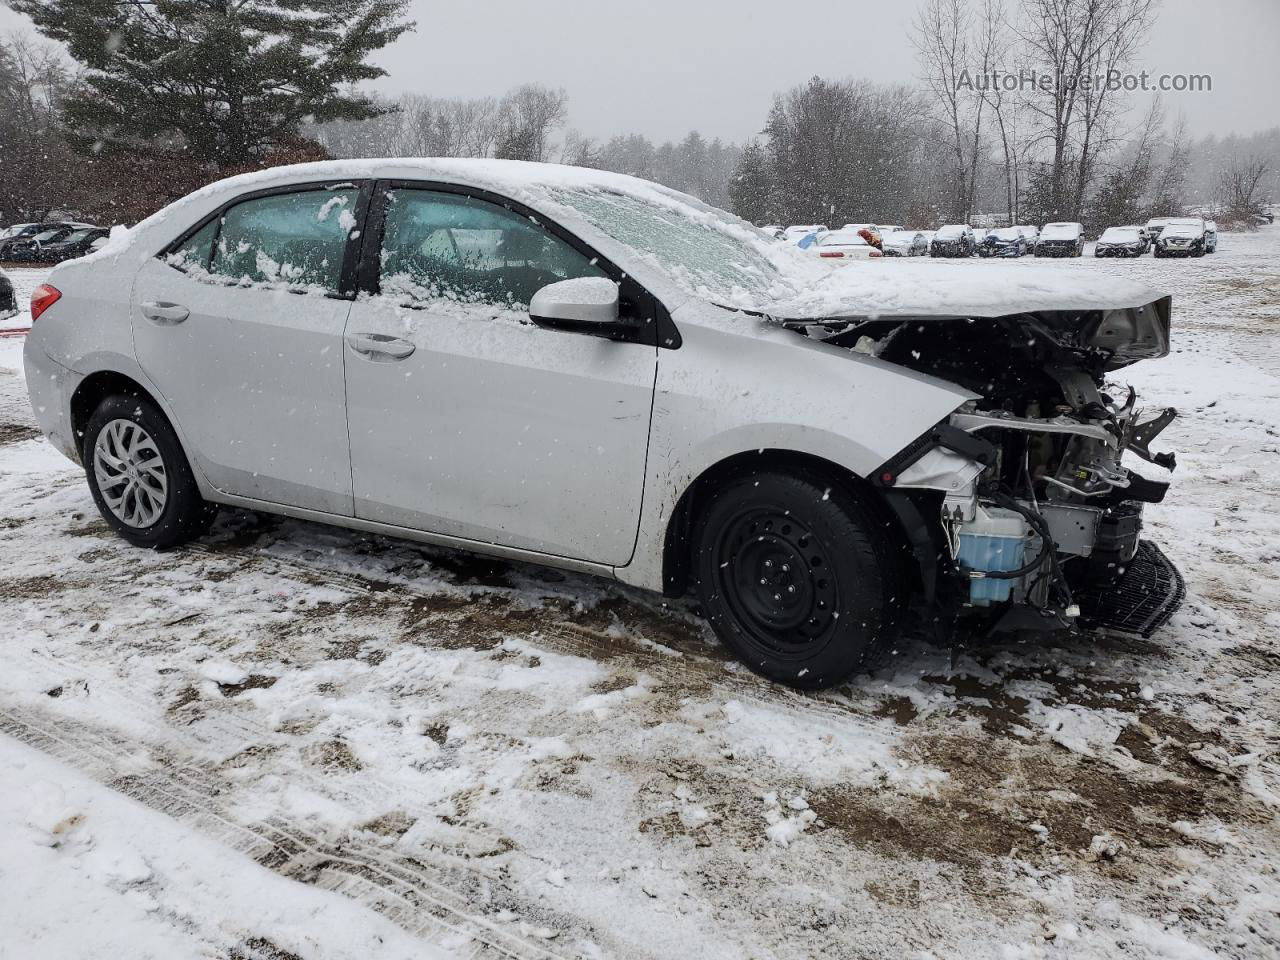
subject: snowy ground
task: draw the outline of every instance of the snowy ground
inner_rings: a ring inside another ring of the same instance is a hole
[[[1152,642],[1102,635],[1058,647],[997,645],[968,648],[952,671],[949,652],[909,640],[892,668],[825,696],[798,696],[734,668],[689,611],[603,582],[300,523],[227,511],[207,541],[171,554],[140,553],[112,536],[95,513],[81,473],[34,436],[21,379],[20,339],[0,339],[0,958],[187,956],[283,960],[350,957],[889,958],[1280,958],[1280,510],[1280,230],[1223,237],[1219,254],[1199,260],[1051,261],[1051,269],[1140,277],[1175,294],[1175,355],[1130,371],[1145,400],[1184,412],[1156,446],[1180,452],[1169,503],[1149,510],[1149,530],[1187,574],[1188,604]],[[38,284],[40,271],[12,271],[20,288]]]

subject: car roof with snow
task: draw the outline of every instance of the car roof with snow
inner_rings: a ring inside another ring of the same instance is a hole
[[[853,277],[838,281],[816,259],[790,244],[780,244],[751,224],[676,190],[630,176],[586,168],[512,161],[451,159],[359,159],[292,165],[233,177],[202,188],[129,229],[115,229],[102,249],[56,267],[54,272],[81,270],[108,259],[140,265],[230,201],[249,192],[298,184],[341,184],[364,179],[440,181],[489,191],[522,204],[579,235],[603,256],[626,264],[637,280],[673,311],[693,297],[730,309],[776,317],[822,317],[880,314],[998,316],[1026,311],[1132,307],[1151,303],[1158,295],[1142,284],[1117,278],[1100,278],[1086,290],[1060,271],[1014,270],[952,271],[934,263],[917,272],[904,264],[890,276],[879,272],[873,284]],[[725,314],[724,322],[742,326],[742,315]]]

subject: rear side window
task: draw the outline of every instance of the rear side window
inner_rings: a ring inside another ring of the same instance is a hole
[[[221,219],[221,227],[213,248],[210,273],[233,280],[280,285],[295,289],[314,289],[320,292],[337,292],[348,239],[356,224],[354,213],[359,192],[353,189],[333,191],[318,190],[269,196],[246,201],[228,209]]]
[[[278,286],[292,290],[325,293],[338,293],[348,242],[355,233],[358,188],[333,190],[315,189],[258,197],[235,204],[195,232],[165,258],[170,265],[206,279],[215,277],[231,283]]]
[[[190,237],[179,249],[168,255],[167,261],[171,265],[184,270],[208,271],[213,249],[213,244],[219,228],[219,221],[215,218]]]
[[[414,189],[388,190],[381,256],[380,293],[415,306],[441,301],[492,306],[519,311],[526,310],[534,294],[545,285],[572,278],[607,276],[600,266],[529,218],[483,200],[453,194]]]

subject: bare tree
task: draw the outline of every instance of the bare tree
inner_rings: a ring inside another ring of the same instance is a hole
[[[993,67],[986,59],[996,51],[989,47],[975,44],[972,37],[973,19],[966,0],[930,0],[915,18],[913,40],[921,59],[927,84],[948,126],[954,157],[953,217],[966,221],[973,211],[975,197],[983,114],[987,100],[971,75],[976,66],[982,76],[988,76]],[[981,46],[977,53],[983,58],[979,64],[970,64],[974,46]]]
[[[1252,227],[1257,216],[1263,213],[1263,200],[1261,189],[1264,180],[1270,171],[1267,161],[1255,155],[1244,158],[1232,157],[1220,175],[1217,196],[1229,222]]]
[[[1108,127],[1117,114],[1123,85],[1117,82],[1145,40],[1154,16],[1154,0],[1022,0],[1020,35],[1030,59],[1049,74],[1050,83],[1033,86],[1026,102],[1041,122],[1041,139],[1052,146],[1047,176],[1049,200],[1055,216],[1078,219],[1096,171],[1097,157],[1106,144]]]
[[[563,89],[554,89],[535,84],[527,84],[513,90],[504,97],[499,107],[500,131],[495,150],[499,158],[544,161],[549,160],[552,133],[566,120],[568,96]]]

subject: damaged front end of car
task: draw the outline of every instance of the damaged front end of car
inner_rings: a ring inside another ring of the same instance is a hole
[[[1157,546],[1141,538],[1143,507],[1163,501],[1169,483],[1147,478],[1123,465],[1126,451],[1168,472],[1177,466],[1173,455],[1153,452],[1150,445],[1178,414],[1172,409],[1143,414],[1132,389],[1111,387],[1108,376],[1139,360],[1165,356],[1169,351],[1170,299],[1164,298],[1134,308],[1035,312],[983,318],[948,316],[857,317],[787,323],[806,335],[963,386],[979,395],[882,465],[873,479],[902,519],[920,568],[924,596],[944,613],[974,620],[989,630],[1070,630],[1079,626],[1108,628],[1148,636],[1168,621],[1183,599],[1183,579]]]

